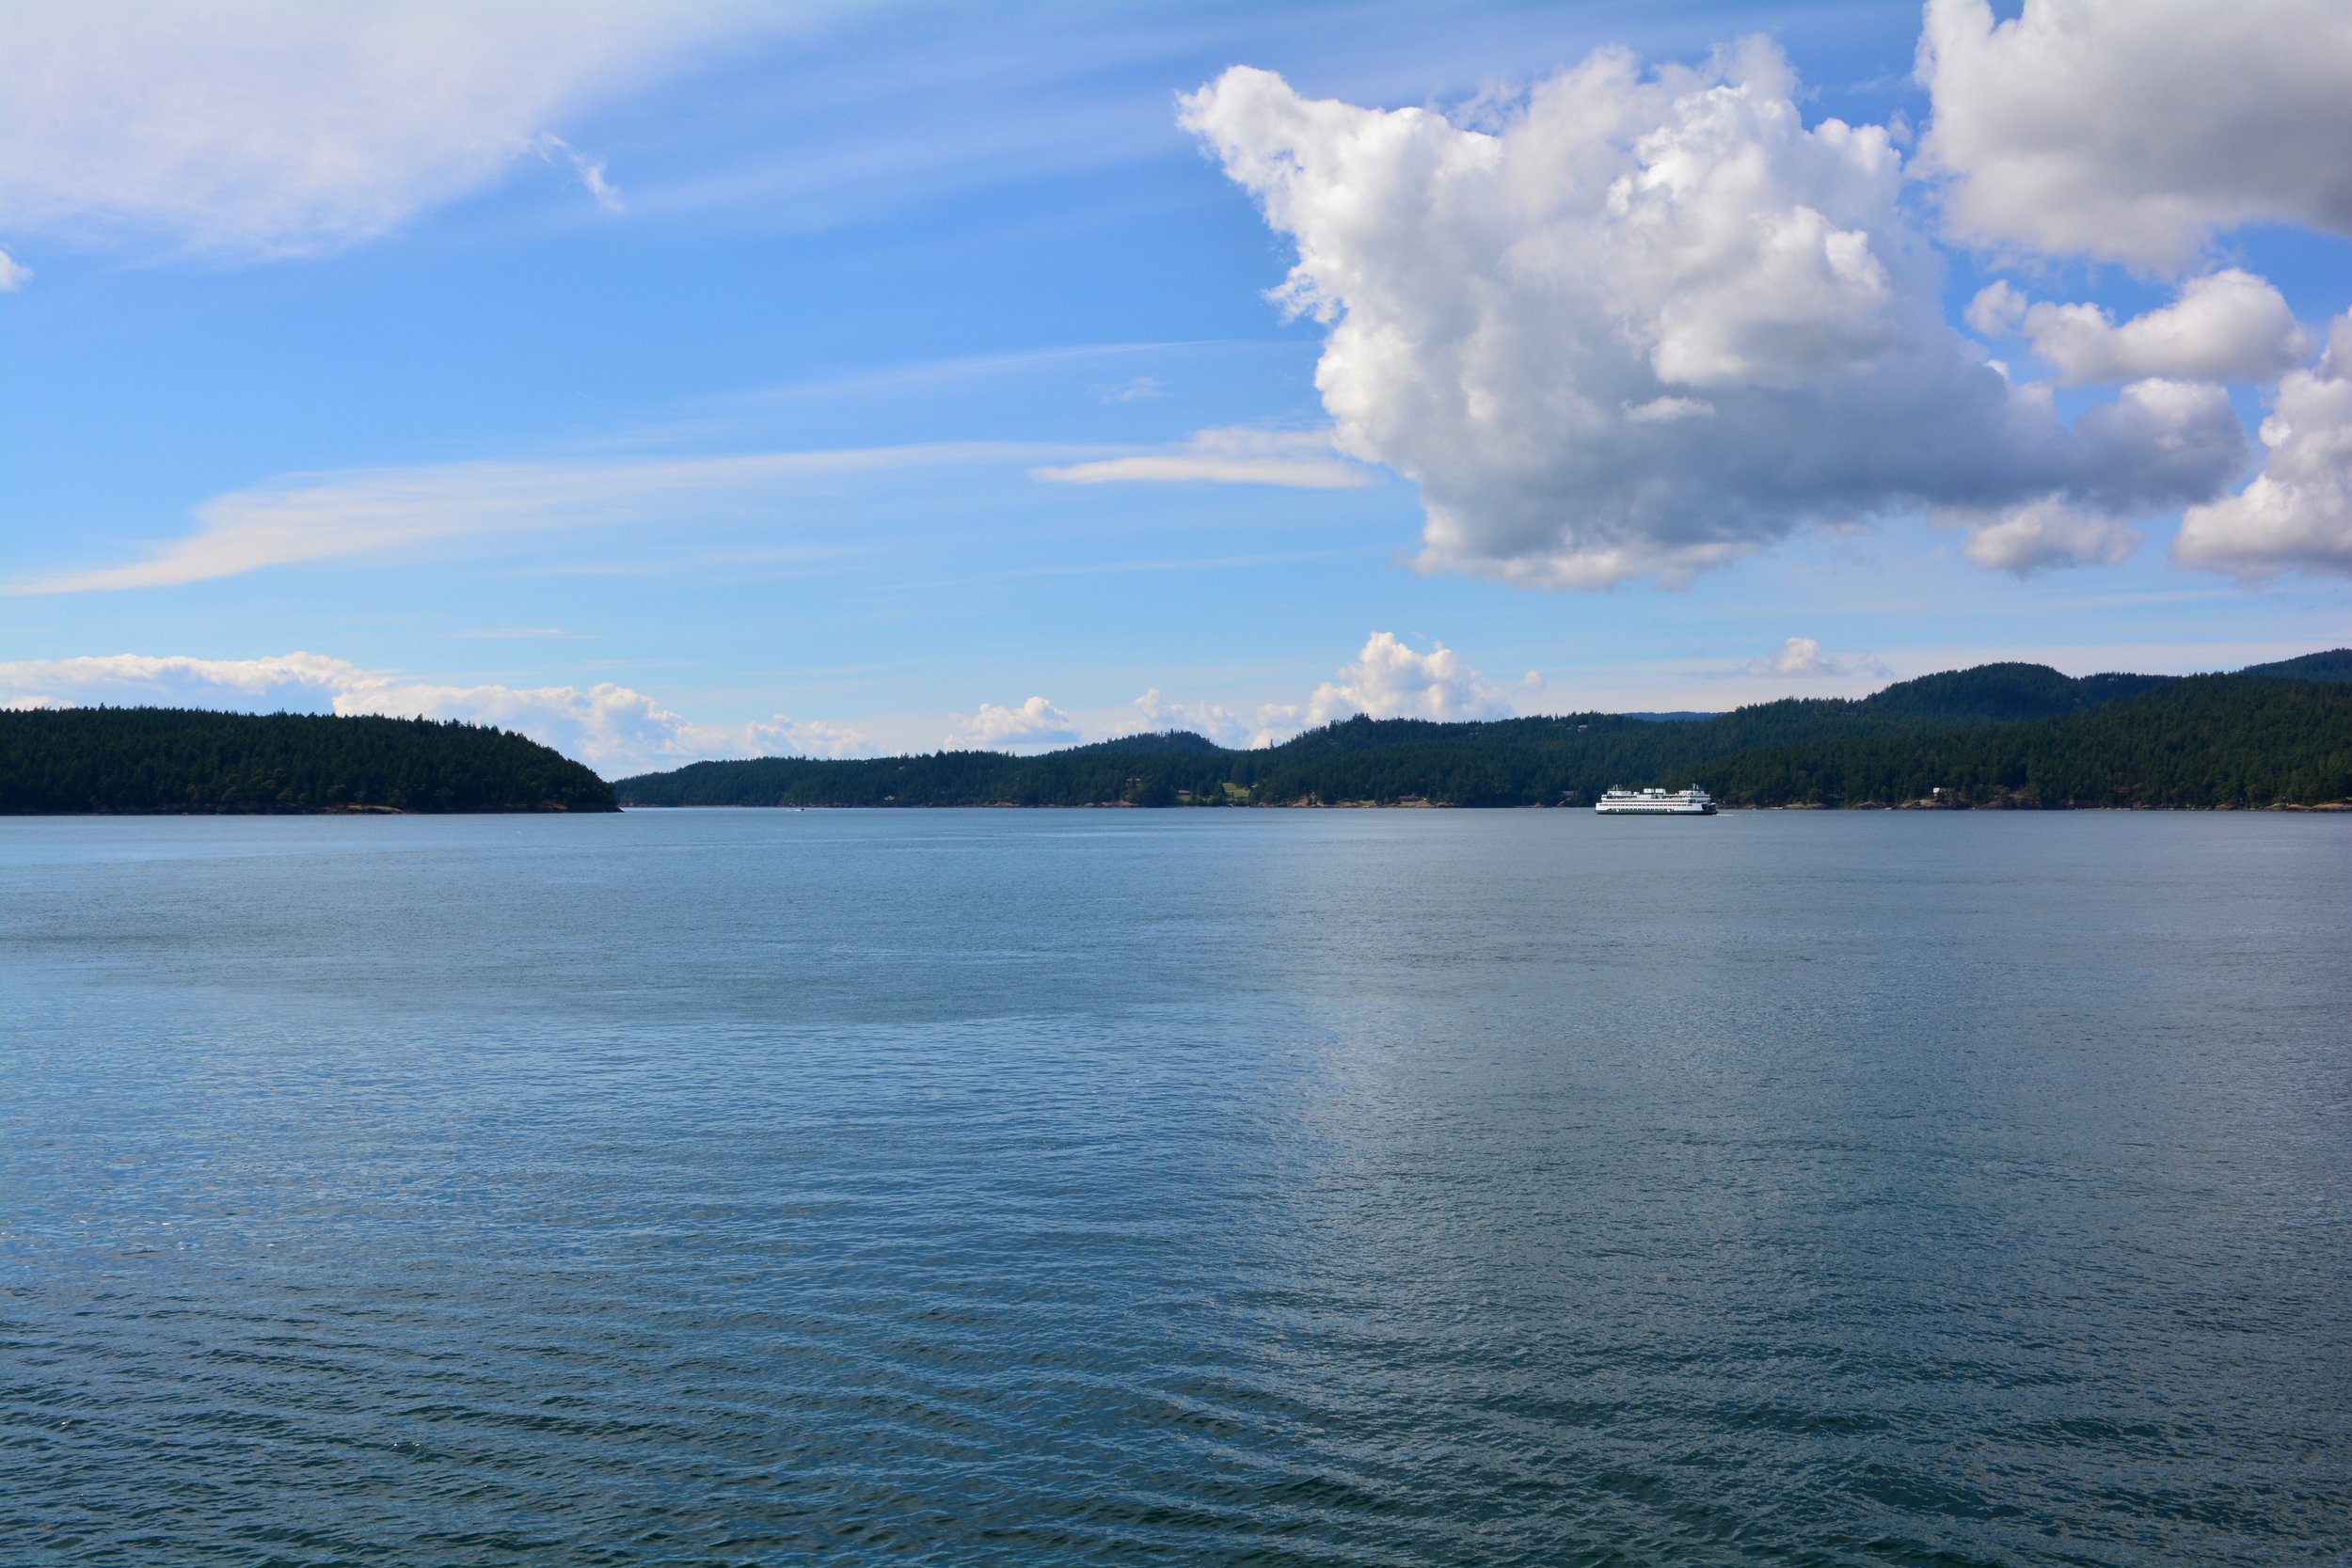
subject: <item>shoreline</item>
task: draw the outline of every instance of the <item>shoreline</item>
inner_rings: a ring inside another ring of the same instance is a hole
[[[1406,802],[1341,801],[1263,802],[1240,807],[1140,806],[1125,801],[1073,804],[1030,804],[1005,801],[944,804],[777,804],[622,802],[623,812],[719,811],[765,812],[820,811],[920,812],[959,810],[1054,812],[1143,811],[1192,814],[1240,811],[1377,811],[1563,812],[1594,815],[1591,805],[1468,805],[1422,800]],[[1782,812],[1829,813],[1898,812],[1966,814],[2039,815],[2077,812],[2234,814],[2352,814],[2352,800],[2315,803],[2276,802],[2262,805],[1947,804],[1937,802],[1756,805],[1718,803],[1719,815]]]

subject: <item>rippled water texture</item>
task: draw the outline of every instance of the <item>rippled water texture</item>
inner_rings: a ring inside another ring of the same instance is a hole
[[[6,1024],[0,1057],[0,1560],[14,1563],[2299,1563],[2341,1560],[2352,1539],[2352,820],[2275,816],[1734,814],[1705,821],[1601,820],[1584,813],[739,813],[583,818],[61,820],[4,822]]]

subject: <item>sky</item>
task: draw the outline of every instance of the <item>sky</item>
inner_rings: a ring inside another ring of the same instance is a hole
[[[1719,709],[1786,696],[1850,696],[1936,670],[2023,657],[2074,673],[2228,669],[2352,641],[2352,9],[2334,0],[1667,4],[134,4],[20,0],[0,11],[0,703],[140,703],[465,718],[521,730],[614,777],[704,757],[1051,746],[1171,726],[1249,746],[1343,717]]]

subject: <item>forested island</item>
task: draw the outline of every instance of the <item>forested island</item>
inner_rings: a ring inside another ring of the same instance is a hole
[[[294,714],[249,715],[183,709],[95,707],[0,712],[0,814],[189,814],[616,812],[612,787],[588,768],[518,734],[456,721]]]
[[[1860,700],[1789,699],[1696,719],[1590,714],[1459,723],[1353,718],[1263,750],[1232,751],[1186,731],[1137,736],[1028,757],[972,751],[846,761],[785,758],[704,763],[617,782],[616,797],[629,806],[1272,806],[1406,804],[1502,807],[1589,804],[1609,787],[1703,785],[1726,805],[1759,807],[2193,808],[2341,807],[2352,802],[2352,650],[2335,650],[2229,674],[2179,677],[2105,673],[2074,679],[2042,665],[2003,662],[1907,681]]]
[[[0,814],[608,812],[631,806],[1042,806],[1585,805],[1609,787],[1699,784],[1730,807],[2238,808],[2352,806],[2352,650],[2337,650],[2228,674],[2179,677],[2105,673],[2074,679],[2039,664],[2001,663],[1909,680],[1860,700],[1788,699],[1718,715],[1574,715],[1461,723],[1352,718],[1263,750],[1230,750],[1187,731],[1127,736],[1034,756],[964,751],[844,762],[785,757],[702,764],[608,784],[583,766],[519,735],[457,721],[109,707],[0,712]]]

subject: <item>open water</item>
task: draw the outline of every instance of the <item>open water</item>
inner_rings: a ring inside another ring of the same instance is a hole
[[[633,813],[617,817],[12,820],[0,825],[0,1563],[2311,1564],[2352,1553],[2352,821],[2273,816],[1736,814],[1703,821],[1600,820],[1586,812]]]

